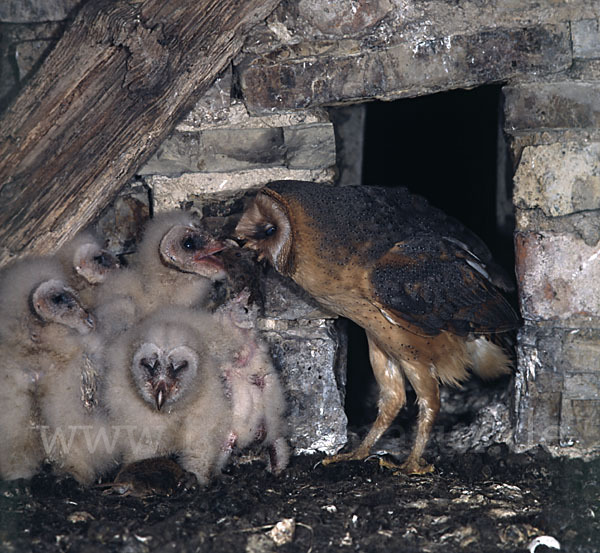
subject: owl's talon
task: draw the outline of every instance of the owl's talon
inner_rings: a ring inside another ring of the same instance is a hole
[[[323,466],[343,461],[363,461],[369,456],[368,452],[364,452],[360,450],[356,450],[346,453],[339,453],[335,455],[331,456],[325,457],[322,461]]]

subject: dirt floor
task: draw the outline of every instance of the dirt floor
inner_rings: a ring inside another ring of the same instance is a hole
[[[266,472],[260,462],[233,467],[207,488],[180,490],[169,497],[139,497],[105,494],[101,488],[83,489],[69,478],[58,479],[47,470],[29,482],[20,481],[0,483],[0,551],[71,551],[115,551],[131,553],[154,551],[209,552],[272,552],[369,551],[378,552],[525,551],[537,536],[552,536],[566,552],[600,552],[600,460],[592,462],[555,460],[541,450],[523,455],[510,454],[505,446],[494,445],[482,454],[446,455],[429,451],[428,459],[436,464],[435,474],[419,477],[399,475],[380,467],[376,458],[365,461],[322,466],[316,456],[295,457],[284,474],[276,477]],[[554,550],[540,544],[535,553]]]

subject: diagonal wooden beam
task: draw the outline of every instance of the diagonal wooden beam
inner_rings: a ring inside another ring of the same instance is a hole
[[[95,0],[85,4],[37,73],[0,119],[0,265],[28,253],[46,253],[54,250],[92,220],[166,137],[175,125],[240,50],[246,34],[251,27],[268,16],[280,0],[145,0],[141,1]]]

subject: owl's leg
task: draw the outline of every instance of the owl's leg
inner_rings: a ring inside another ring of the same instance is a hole
[[[374,339],[367,333],[369,348],[369,355],[374,375],[379,387],[378,415],[368,434],[356,449],[348,453],[338,454],[324,459],[322,464],[328,464],[339,461],[350,460],[363,460],[369,456],[372,447],[390,426],[400,410],[404,406],[406,398],[404,378],[399,364],[388,356],[376,343]]]
[[[413,365],[403,362],[403,369],[417,395],[419,406],[419,412],[416,439],[408,458],[401,467],[402,471],[408,474],[424,474],[432,472],[434,469],[432,465],[426,463],[422,457],[424,451],[427,444],[434,421],[440,409],[439,383],[427,366],[421,365]]]

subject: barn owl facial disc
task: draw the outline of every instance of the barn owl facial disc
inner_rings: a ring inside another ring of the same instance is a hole
[[[205,277],[214,279],[225,275],[222,261],[214,255],[226,248],[224,243],[214,238],[201,229],[192,226],[182,225],[176,225],[167,232],[160,242],[159,251],[163,263],[185,272],[198,274]]]
[[[53,279],[44,282],[35,288],[31,296],[31,303],[33,311],[45,322],[57,322],[67,326],[76,330],[82,334],[86,334],[95,328],[95,318],[81,306],[74,291],[59,280]]]
[[[108,251],[103,249],[96,243],[89,242],[82,244],[76,248],[73,259],[73,266],[76,272],[90,284],[99,284],[105,281],[106,277],[114,270],[119,268],[120,264],[116,256]]]
[[[153,343],[142,343],[134,355],[131,368],[132,374],[142,398],[160,411],[164,405],[169,406],[178,402],[182,396],[186,394],[189,382],[193,381],[197,374],[199,363],[198,354],[189,347],[183,345],[170,349],[161,347]]]

